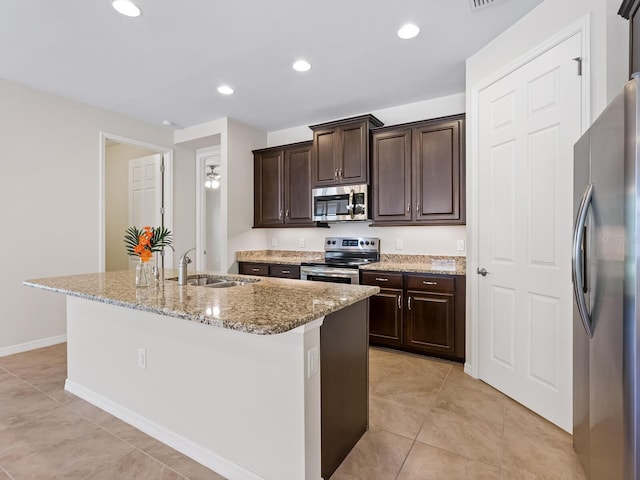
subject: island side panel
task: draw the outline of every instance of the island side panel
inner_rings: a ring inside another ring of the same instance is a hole
[[[68,333],[68,390],[231,479],[280,480],[320,479],[320,374],[307,376],[306,359],[308,349],[319,345],[319,320],[279,335],[256,335],[68,296],[67,307]],[[146,354],[146,368],[138,367],[138,351],[142,347]]]
[[[320,329],[322,404],[322,477],[328,480],[368,428],[368,310],[369,300],[367,299],[326,316]]]

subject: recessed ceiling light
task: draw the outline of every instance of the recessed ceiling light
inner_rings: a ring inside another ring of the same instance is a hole
[[[175,127],[176,125],[175,123],[169,120],[162,120],[161,124],[168,127]]]
[[[409,23],[404,25],[398,30],[397,35],[402,39],[410,39],[415,37],[420,33],[420,28],[414,24]]]
[[[126,16],[132,17],[136,17],[140,16],[141,12],[140,8],[131,1],[129,0],[114,0],[112,3],[113,8],[120,13]]]
[[[230,95],[234,93],[234,90],[230,87],[226,85],[221,85],[223,86],[219,86],[217,89],[218,92],[224,95]]]
[[[293,65],[293,69],[299,72],[305,72],[310,70],[312,65],[308,62],[304,60],[297,60]]]

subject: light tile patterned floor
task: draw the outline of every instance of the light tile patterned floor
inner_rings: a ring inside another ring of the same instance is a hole
[[[494,479],[503,480],[554,479],[584,479],[572,448],[570,436],[488,386],[465,375],[460,365],[421,357],[372,348],[370,352],[370,428],[330,480],[453,480]],[[64,391],[63,387],[66,374],[66,343],[51,347],[0,358],[0,480],[80,479],[155,480],[194,479],[225,480],[221,476],[82,400]]]

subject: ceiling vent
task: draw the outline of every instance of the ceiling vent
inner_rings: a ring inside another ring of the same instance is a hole
[[[470,0],[470,2],[471,10],[474,11],[490,6],[494,5],[503,1],[505,0]]]

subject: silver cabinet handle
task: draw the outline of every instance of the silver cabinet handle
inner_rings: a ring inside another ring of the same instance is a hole
[[[410,295],[408,298],[408,309],[411,310],[412,297]]]
[[[409,202],[407,205],[407,213],[409,213],[411,209],[411,206]]]
[[[338,177],[338,169],[335,169],[334,174],[334,179],[337,179]]]
[[[420,202],[417,202],[416,207],[416,212],[419,212],[420,210]]]
[[[489,273],[485,268],[480,269],[479,267],[477,270],[477,272],[478,274],[484,277]]]
[[[591,202],[593,191],[593,184],[588,184],[581,200],[575,225],[573,234],[572,253],[572,265],[573,287],[579,314],[584,328],[589,338],[593,338],[593,329],[590,316],[586,302],[584,285],[583,262],[581,258],[581,250],[584,239],[584,232],[588,209]]]
[[[341,167],[338,171],[339,173],[339,177],[342,178],[343,178],[343,171]]]
[[[388,278],[382,278],[376,277],[375,280],[382,282],[388,282]]]
[[[283,215],[283,210],[280,210],[279,217],[280,221],[282,219]]]
[[[398,309],[401,310],[402,306],[402,295],[398,295],[397,299]]]
[[[437,282],[427,281],[426,281],[421,282],[425,285],[437,285]]]
[[[289,209],[287,209],[285,214],[286,218],[289,218]]]
[[[282,273],[285,274],[290,274],[290,270],[282,270]]]
[[[258,272],[261,270],[258,268],[252,268],[252,271],[254,272]]]

